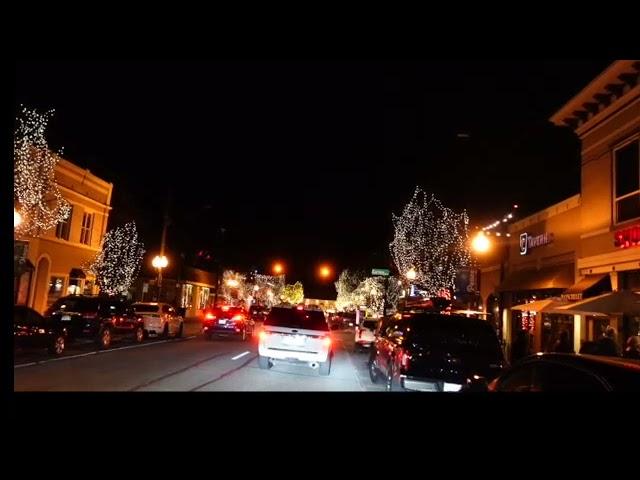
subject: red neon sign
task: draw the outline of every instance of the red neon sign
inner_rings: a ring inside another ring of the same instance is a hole
[[[619,248],[627,248],[636,246],[640,245],[640,225],[615,232],[614,241],[615,246]]]

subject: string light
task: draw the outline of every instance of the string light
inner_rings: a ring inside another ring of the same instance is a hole
[[[121,227],[116,227],[105,234],[102,242],[101,249],[88,266],[88,270],[96,276],[96,281],[102,292],[113,295],[126,293],[136,278],[140,268],[141,261],[145,251],[142,243],[138,241],[138,235],[135,222],[130,222]]]
[[[22,221],[16,228],[16,233],[34,236],[38,236],[67,218],[71,209],[70,205],[62,196],[58,188],[55,178],[55,168],[59,160],[58,156],[51,151],[46,140],[46,132],[49,119],[53,114],[54,110],[47,111],[43,114],[23,107],[20,115],[17,119],[17,126],[14,137],[14,202],[21,217]]]
[[[503,215],[501,220],[497,220],[490,224],[481,229],[489,234],[489,231],[505,223],[507,223],[514,218],[514,212],[512,211],[508,213],[504,215]],[[518,209],[518,205],[516,204],[517,205],[513,205],[513,210]]]
[[[401,274],[404,274],[413,268],[416,272],[416,282],[428,296],[436,296],[444,290],[453,289],[456,275],[461,268],[469,264],[470,254],[468,247],[468,217],[465,211],[457,213],[441,204],[434,195],[427,196],[421,188],[417,187],[411,200],[405,207],[400,216],[393,215],[394,239],[389,246],[395,264]]]

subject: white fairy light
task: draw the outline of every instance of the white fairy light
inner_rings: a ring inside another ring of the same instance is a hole
[[[413,268],[416,272],[415,283],[430,296],[437,296],[444,290],[453,290],[457,272],[463,267],[469,265],[470,255],[468,244],[468,217],[465,211],[457,213],[441,204],[434,195],[428,196],[417,186],[411,201],[405,206],[401,216],[392,215],[395,232],[394,239],[390,246],[391,254],[400,274],[404,275]]]
[[[51,110],[43,114],[23,107],[20,115],[17,120],[17,126],[14,137],[14,204],[22,220],[16,228],[16,233],[34,236],[38,236],[52,228],[58,223],[66,219],[70,211],[70,205],[62,196],[58,188],[55,178],[55,167],[59,160],[58,155],[51,151],[46,140],[47,123],[55,110]]]
[[[102,292],[113,295],[126,293],[137,276],[145,250],[142,243],[138,241],[138,236],[135,222],[130,222],[121,227],[115,228],[106,233],[102,242],[101,249],[88,266],[88,270],[96,276],[96,281]]]

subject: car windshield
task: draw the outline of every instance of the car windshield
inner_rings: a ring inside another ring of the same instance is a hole
[[[322,312],[282,308],[273,308],[265,321],[265,326],[274,326],[292,328],[327,331],[329,330],[328,325]]]
[[[418,343],[435,348],[445,348],[460,353],[470,352],[486,354],[492,356],[499,356],[500,348],[497,335],[491,326],[484,321],[450,316],[426,315],[420,315],[411,319],[405,324],[412,343]]]
[[[158,305],[148,305],[136,304],[132,306],[134,307],[133,308],[136,313],[156,313],[160,310]]]

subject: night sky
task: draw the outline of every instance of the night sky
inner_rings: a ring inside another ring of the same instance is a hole
[[[52,147],[64,146],[64,157],[114,183],[110,227],[135,219],[149,251],[158,251],[164,207],[168,204],[172,223],[168,233],[168,248],[191,253],[204,248],[223,255],[227,266],[266,270],[274,258],[282,259],[287,266],[287,282],[302,280],[308,297],[330,297],[336,294],[330,282],[322,286],[313,273],[319,261],[328,260],[336,269],[383,267],[389,264],[388,244],[392,236],[391,212],[399,212],[417,184],[437,194],[448,207],[468,210],[472,223],[488,223],[518,202],[524,215],[579,192],[579,143],[571,131],[553,127],[546,119],[601,72],[613,60],[573,61],[474,61],[366,62],[33,62],[16,64],[16,113],[20,104],[41,109],[56,108],[49,135]]]

